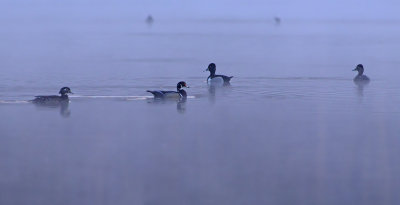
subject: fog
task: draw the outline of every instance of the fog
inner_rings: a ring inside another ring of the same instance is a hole
[[[126,0],[108,1],[101,0],[99,1],[89,0],[81,1],[75,0],[69,1],[31,0],[23,0],[17,1],[5,0],[0,3],[2,12],[1,16],[2,20],[32,18],[53,18],[68,19],[81,18],[85,19],[93,17],[111,18],[128,17],[142,17],[150,13],[165,18],[171,18],[178,17],[183,19],[198,18],[213,18],[217,17],[234,18],[267,18],[276,15],[286,18],[296,18],[319,19],[329,18],[340,19],[399,19],[398,9],[400,2],[392,0],[374,1],[352,0],[323,1],[311,0],[300,1],[290,0],[279,1],[277,0],[269,1],[255,0],[243,1],[230,1],[226,0],[210,1],[194,1],[172,0],[165,1],[161,0],[155,1],[139,0],[131,1]]]
[[[55,1],[45,0],[20,1],[2,0],[0,7],[0,204],[175,204],[400,204],[399,152],[400,94],[398,52],[400,48],[400,2],[394,1],[220,1]],[[187,100],[155,100],[146,90],[175,90],[178,81],[186,81],[190,88],[184,88],[188,94]],[[36,95],[56,95],[63,86],[69,86],[74,93],[67,103],[49,106],[30,102]],[[232,76],[231,85],[223,87],[207,85],[208,72],[203,72],[211,62],[217,64],[217,74]],[[372,80],[368,83],[353,82],[355,65],[364,64],[366,75]],[[144,22],[149,14],[155,19],[152,24]]]

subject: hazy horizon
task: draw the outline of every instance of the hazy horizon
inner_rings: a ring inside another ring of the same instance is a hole
[[[0,4],[0,205],[109,205],[120,204],[157,205],[202,205],[209,204],[232,205],[254,204],[339,205],[355,204],[372,205],[400,205],[400,157],[399,126],[400,122],[400,85],[398,81],[400,62],[398,55],[400,48],[400,2],[392,1],[368,2],[359,0],[345,1],[214,1],[102,1],[2,0]],[[146,90],[175,90],[178,81],[186,81],[190,88],[185,89],[189,97],[185,100],[155,100]],[[208,72],[203,72],[210,63],[216,63],[218,74],[233,76],[230,86],[220,87],[207,84]],[[50,97],[56,102],[35,104],[30,101],[37,95],[56,95],[63,86],[69,86],[74,94],[69,99]],[[353,69],[360,63],[364,65],[366,75],[371,79],[369,83],[352,80],[357,74]],[[149,13],[154,17],[154,24],[144,22]],[[281,17],[281,22],[274,22],[274,17]]]
[[[282,1],[274,0],[270,1],[252,0],[230,1],[226,0],[222,1],[185,1],[181,0],[155,1],[130,1],[126,0],[110,1],[61,1],[41,0],[39,1],[29,0],[18,1],[4,0],[0,2],[0,16],[3,21],[9,18],[22,18],[26,17],[43,18],[54,18],[55,16],[64,18],[107,17],[138,17],[142,18],[150,13],[159,19],[167,18],[268,18],[277,16],[283,19],[372,19],[400,20],[400,15],[398,12],[400,2],[387,0],[377,2],[357,0],[321,1],[316,0],[294,1]]]

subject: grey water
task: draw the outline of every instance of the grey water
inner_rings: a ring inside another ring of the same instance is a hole
[[[125,17],[121,14],[107,18],[98,13],[78,18],[67,11],[76,10],[81,14],[80,6],[69,5],[66,10],[54,10],[37,7],[45,14],[30,14],[26,17],[7,12],[2,14],[0,38],[0,204],[202,204],[399,204],[400,174],[400,140],[399,136],[400,110],[399,78],[400,20],[310,19],[283,18],[278,26],[272,17],[199,17],[181,18],[171,15],[154,15],[154,21],[150,26],[144,22],[147,14]],[[161,102],[154,101],[146,90],[151,89],[175,89],[177,81],[185,80],[190,87],[186,90],[189,96],[186,102],[169,101]],[[68,106],[38,106],[27,102],[37,95],[53,95],[63,86],[69,86],[75,94],[71,96]],[[203,72],[212,61],[217,64],[217,74],[234,75],[230,87],[210,87],[205,83],[208,73]],[[355,84],[352,79],[357,74],[351,70],[359,63],[363,64],[371,82],[365,85]],[[29,5],[18,7],[21,14]]]

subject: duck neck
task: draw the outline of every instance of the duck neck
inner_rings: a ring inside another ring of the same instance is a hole
[[[359,69],[358,72],[358,76],[362,76],[364,71],[364,69]]]
[[[187,95],[186,91],[182,89],[178,89],[178,93],[184,98],[188,97],[187,96]]]
[[[66,94],[61,94],[61,98],[66,99],[68,99],[68,95]]]
[[[215,71],[210,71],[210,77],[214,77],[215,75]]]

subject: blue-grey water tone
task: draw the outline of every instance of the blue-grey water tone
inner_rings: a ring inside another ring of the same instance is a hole
[[[157,10],[152,23],[146,23],[147,12],[126,15],[128,9],[119,8],[124,12],[113,11],[104,3],[91,11],[88,5],[63,4],[49,8],[40,4],[3,4],[0,34],[0,205],[89,204],[141,204],[145,205],[166,204],[176,205],[197,204],[322,204],[326,205],[349,204],[400,204],[400,170],[400,90],[399,77],[400,21],[368,18],[311,18],[282,17],[279,24],[274,19],[275,13],[255,16],[238,13],[237,17],[210,14],[222,6],[209,10],[207,15],[197,15],[202,9],[185,18],[162,12],[163,2]],[[187,101],[154,101],[146,90],[153,89],[175,90],[177,82],[183,80],[189,85]],[[55,95],[62,86],[69,86],[75,94],[71,96],[69,104],[60,106],[40,106],[27,102],[37,95]],[[212,61],[217,64],[217,74],[234,75],[229,87],[208,87],[206,81],[208,73],[204,71]],[[372,80],[367,84],[354,84],[353,79],[356,74],[353,70],[358,63],[364,64],[365,74]],[[187,6],[194,12],[199,3]],[[18,8],[17,14],[12,13],[10,8]]]

